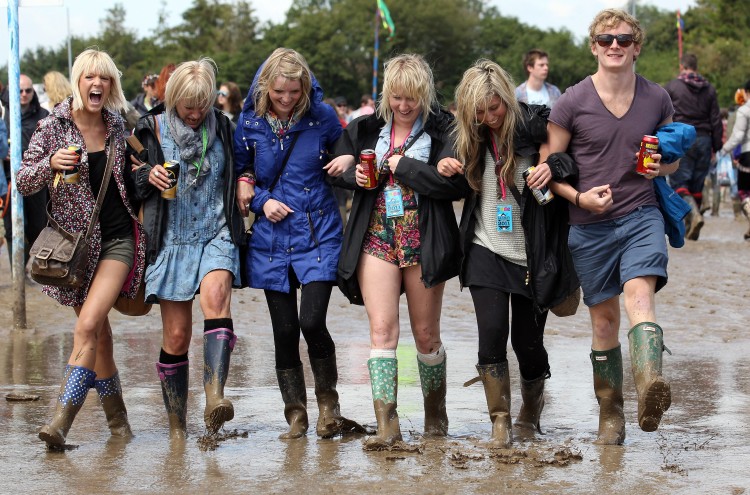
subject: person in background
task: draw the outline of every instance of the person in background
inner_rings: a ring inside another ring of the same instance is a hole
[[[138,111],[141,116],[144,115],[159,103],[159,100],[156,93],[156,84],[159,76],[156,74],[147,74],[143,79],[141,85],[143,92],[138,94],[131,102],[132,106]]]
[[[346,229],[338,270],[339,286],[352,303],[364,304],[369,322],[371,351],[368,363],[378,433],[365,441],[365,449],[375,450],[389,447],[402,438],[397,409],[398,362],[396,356],[400,332],[399,319],[400,294],[405,290],[411,328],[417,351],[417,360],[424,402],[424,433],[429,436],[447,436],[449,424],[446,407],[446,352],[441,339],[440,315],[445,282],[458,274],[460,249],[458,228],[452,202],[463,197],[469,191],[463,176],[443,177],[436,168],[446,162],[454,162],[450,132],[452,116],[438,106],[431,68],[420,55],[404,54],[393,58],[385,64],[383,89],[376,113],[358,118],[348,125],[335,148],[336,157],[327,168],[333,176],[345,171],[335,183],[355,190],[351,214]],[[376,165],[381,169],[379,182],[366,190],[367,178],[361,165],[354,166],[362,150],[374,149]]]
[[[175,71],[176,67],[174,63],[169,63],[163,66],[157,78],[155,85],[155,94],[157,101],[157,105],[165,101],[166,90],[166,86],[171,75]]]
[[[530,104],[543,105],[552,108],[561,95],[560,89],[546,81],[549,70],[549,60],[547,52],[539,49],[532,49],[524,55],[523,63],[524,69],[528,76],[527,80],[515,88],[515,95],[518,101]]]
[[[722,147],[723,126],[715,88],[697,72],[698,64],[697,58],[694,54],[686,53],[680,62],[680,75],[663,86],[671,98],[674,109],[674,121],[694,126],[697,134],[696,141],[681,160],[679,169],[670,175],[669,182],[673,189],[692,207],[685,219],[686,229],[686,238],[697,241],[705,220],[701,211],[703,197],[702,194],[704,183],[713,159],[713,153],[719,151]]]
[[[58,224],[70,232],[85,232],[102,186],[108,159],[114,163],[98,218],[98,224],[90,238],[85,280],[80,288],[42,287],[42,291],[64,306],[72,306],[78,318],[73,332],[73,348],[66,365],[55,412],[51,421],[40,429],[38,437],[52,447],[62,447],[73,422],[91,388],[97,389],[112,436],[127,437],[132,435],[122,394],[122,389],[113,353],[112,329],[107,316],[119,295],[135,298],[144,271],[145,253],[145,234],[127,194],[130,166],[125,159],[124,127],[119,112],[127,102],[121,88],[119,71],[108,54],[89,48],[77,57],[72,67],[73,95],[53,108],[52,115],[40,121],[31,139],[17,178],[18,191],[25,196],[48,187],[51,198],[51,215]],[[78,164],[79,174],[78,182],[68,182],[60,176]],[[67,147],[76,143],[82,148],[80,157]]]
[[[223,111],[232,122],[236,124],[242,109],[242,97],[239,88],[235,82],[228,81],[221,84],[220,88],[217,92],[217,96],[216,103],[218,108]]]
[[[21,129],[21,143],[22,156],[28,148],[31,137],[40,121],[50,113],[40,106],[38,97],[34,89],[32,79],[25,74],[21,74],[19,79],[20,87]],[[43,187],[23,198],[24,225],[25,243],[24,263],[28,261],[29,251],[39,234],[47,226],[47,205],[49,198],[47,187]],[[8,252],[12,263],[12,221],[11,204],[8,202],[3,220],[5,228],[5,238],[8,244]],[[10,164],[10,156],[6,154],[4,162],[4,171],[7,179],[11,177]],[[10,112],[6,111],[4,116],[6,128],[10,131]]]
[[[606,9],[596,15],[589,27],[589,47],[599,66],[594,74],[566,90],[551,111],[548,127],[550,153],[568,152],[578,167],[578,176],[567,181],[548,183],[556,196],[569,201],[570,229],[568,243],[581,284],[584,302],[589,309],[592,331],[591,359],[595,394],[599,407],[599,429],[595,444],[622,444],[625,438],[622,353],[619,338],[621,311],[619,295],[624,293],[624,311],[630,327],[628,338],[632,369],[638,401],[638,424],[644,432],[657,430],[664,412],[671,406],[671,386],[662,376],[663,330],[656,322],[656,292],[666,285],[668,256],[663,215],[659,209],[652,179],[675,172],[680,163],[661,163],[661,154],[653,154],[646,175],[636,173],[637,155],[643,135],[654,135],[658,128],[672,122],[673,108],[669,95],[662,87],[634,73],[634,63],[641,53],[644,34],[637,19],[622,10]]]
[[[491,446],[506,448],[514,441],[511,420],[511,391],[506,347],[509,335],[519,366],[522,403],[515,425],[516,432],[525,437],[533,437],[536,430],[541,434],[540,419],[544,403],[544,383],[551,376],[548,355],[544,345],[544,331],[549,309],[565,300],[578,286],[569,250],[557,247],[565,244],[568,232],[566,202],[555,199],[540,206],[528,187],[541,188],[549,182],[552,172],[547,164],[538,165],[524,180],[523,172],[538,164],[540,143],[546,140],[544,125],[549,110],[544,107],[531,107],[516,100],[513,82],[509,74],[493,61],[479,60],[465,72],[455,91],[457,110],[455,127],[457,167],[437,167],[445,175],[464,174],[472,190],[464,203],[460,227],[462,246],[461,286],[469,287],[474,305],[478,329],[478,363],[476,367],[483,385],[492,425]],[[540,120],[540,135],[527,136],[532,118]]]
[[[135,133],[148,152],[148,162],[135,170],[137,196],[143,201],[143,221],[148,237],[148,244],[145,294],[147,302],[159,303],[162,319],[162,349],[156,366],[160,380],[172,439],[184,439],[187,434],[187,410],[189,366],[188,353],[192,336],[193,301],[198,293],[203,319],[203,382],[206,398],[204,420],[207,432],[213,435],[234,416],[233,403],[223,395],[232,353],[237,339],[231,312],[232,287],[240,287],[239,245],[243,242],[244,228],[235,197],[234,155],[232,145],[233,124],[222,112],[214,108],[216,81],[215,63],[208,58],[180,63],[167,81],[163,111],[158,107],[139,120]],[[169,160],[178,162],[179,171],[174,194],[163,194],[165,190],[174,186],[164,166]]]
[[[314,380],[319,413],[316,429],[317,436],[327,438],[356,428],[354,423],[341,416],[337,386],[338,376],[335,344],[325,323],[341,247],[342,225],[331,186],[327,183],[324,169],[329,159],[328,151],[343,131],[333,109],[323,102],[323,92],[303,56],[292,49],[276,48],[258,70],[252,82],[235,135],[237,198],[243,216],[253,211],[256,216],[247,257],[249,286],[264,291],[271,319],[274,339],[276,373],[289,429],[279,437],[291,440],[304,436],[308,429],[307,396],[304,373],[299,350],[300,332],[305,339]],[[298,307],[298,288],[301,294]]]
[[[748,80],[742,89],[742,95],[737,99],[743,102],[736,112],[736,119],[729,139],[725,142],[720,151],[721,154],[731,154],[740,145],[740,153],[737,166],[737,187],[742,213],[750,223],[750,80]],[[750,226],[743,236],[745,240],[750,240]]]
[[[56,71],[50,71],[43,76],[44,90],[49,100],[42,106],[47,110],[50,111],[58,104],[66,99],[72,94],[72,88],[70,83],[66,77],[61,73]]]
[[[349,120],[349,109],[346,98],[339,96],[334,99],[336,112],[340,123],[342,127],[346,127]]]
[[[347,118],[347,122],[350,122],[355,119],[361,116],[373,114],[375,111],[375,103],[371,94],[363,94],[360,99],[360,107],[349,114]]]

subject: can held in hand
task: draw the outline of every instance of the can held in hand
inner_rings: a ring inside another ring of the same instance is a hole
[[[640,175],[646,175],[650,173],[650,169],[646,166],[650,163],[655,161],[651,158],[651,154],[658,153],[658,137],[649,135],[644,135],[641,142],[636,168],[636,172]]]
[[[376,162],[376,154],[374,149],[366,149],[361,151],[360,156],[360,162],[364,173],[367,177],[367,180],[364,186],[364,189],[375,189],[378,184],[378,178]]]
[[[81,146],[73,144],[67,146],[67,149],[76,153],[77,157],[76,163],[71,170],[65,170],[63,174],[63,179],[65,183],[73,184],[79,182],[79,166],[81,159],[82,155],[82,151]]]
[[[554,198],[554,194],[553,194],[546,185],[540,188],[530,188],[533,195],[536,200],[540,205],[544,205],[550,202]],[[530,174],[536,168],[532,166],[528,168],[522,173],[524,180],[526,180]]]
[[[171,186],[161,192],[161,197],[165,199],[170,200],[174,199],[176,196],[178,179],[179,175],[179,162],[175,160],[168,160],[163,166],[166,170],[167,179],[170,181]]]

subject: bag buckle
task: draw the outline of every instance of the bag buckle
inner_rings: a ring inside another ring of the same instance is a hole
[[[45,247],[41,249],[40,249],[38,253],[36,254],[36,258],[44,260],[48,260],[50,257],[53,251],[51,248]]]

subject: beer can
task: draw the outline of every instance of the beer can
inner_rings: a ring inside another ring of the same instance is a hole
[[[170,181],[171,186],[161,192],[161,197],[165,199],[170,200],[174,199],[176,196],[178,179],[179,175],[179,162],[175,160],[168,160],[163,166],[166,170],[167,179]]]
[[[549,189],[546,185],[539,188],[530,188],[533,195],[536,200],[540,205],[544,205],[551,201],[554,197],[554,195]],[[530,174],[536,168],[533,166],[526,169],[522,174],[525,181]]]
[[[71,170],[65,170],[63,174],[63,179],[65,183],[73,184],[79,182],[79,166],[81,159],[82,155],[82,151],[81,146],[75,144],[67,145],[67,149],[76,153],[77,157],[76,163]]]
[[[655,161],[651,158],[651,154],[658,153],[658,137],[649,135],[644,135],[642,139],[637,162],[636,169],[636,173],[642,175],[646,175],[650,173],[650,169],[646,165]]]
[[[364,173],[367,177],[367,181],[363,187],[366,189],[375,189],[378,184],[378,179],[375,150],[371,149],[366,149],[361,151],[360,156],[360,162]]]

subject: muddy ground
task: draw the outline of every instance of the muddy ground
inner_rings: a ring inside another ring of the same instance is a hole
[[[741,240],[746,224],[735,220],[725,206],[719,217],[709,217],[700,239],[670,253],[670,284],[657,296],[659,320],[673,356],[665,356],[665,374],[672,383],[673,403],[657,433],[643,433],[637,426],[635,393],[625,352],[626,443],[619,447],[594,446],[598,411],[592,388],[588,315],[583,305],[573,318],[548,318],[546,341],[552,368],[542,420],[543,436],[532,442],[517,442],[511,450],[492,451],[486,446],[490,425],[481,384],[466,388],[461,384],[475,375],[476,331],[470,296],[453,279],[446,289],[442,321],[444,342],[448,353],[448,408],[451,435],[443,440],[422,440],[423,415],[414,344],[409,333],[406,309],[402,307],[402,336],[398,354],[400,366],[399,413],[409,452],[363,452],[361,436],[319,440],[312,431],[303,439],[283,442],[276,437],[285,430],[282,401],[276,384],[270,323],[262,293],[253,289],[234,292],[233,309],[239,340],[233,356],[227,394],[234,402],[236,415],[226,428],[232,435],[210,451],[197,441],[203,433],[201,316],[195,312],[189,408],[189,440],[170,444],[159,384],[154,367],[160,345],[159,310],[139,319],[112,315],[117,358],[134,437],[129,443],[111,439],[95,393],[91,393],[67,438],[72,450],[48,453],[35,432],[49,418],[72,342],[73,312],[42,295],[37,285],[27,284],[28,330],[12,331],[11,283],[5,246],[0,253],[0,331],[0,431],[4,434],[0,451],[1,493],[303,493],[307,495],[332,493],[487,494],[501,493],[562,494],[601,493],[750,494],[750,329],[750,242]],[[369,351],[367,323],[363,308],[349,305],[337,290],[333,294],[328,323],[338,349],[342,413],[374,427],[374,420],[366,362]],[[311,425],[317,418],[310,371],[305,357]],[[511,358],[514,417],[520,406],[517,368]],[[6,402],[7,394],[39,395],[37,402]],[[623,327],[620,340],[628,340]]]

